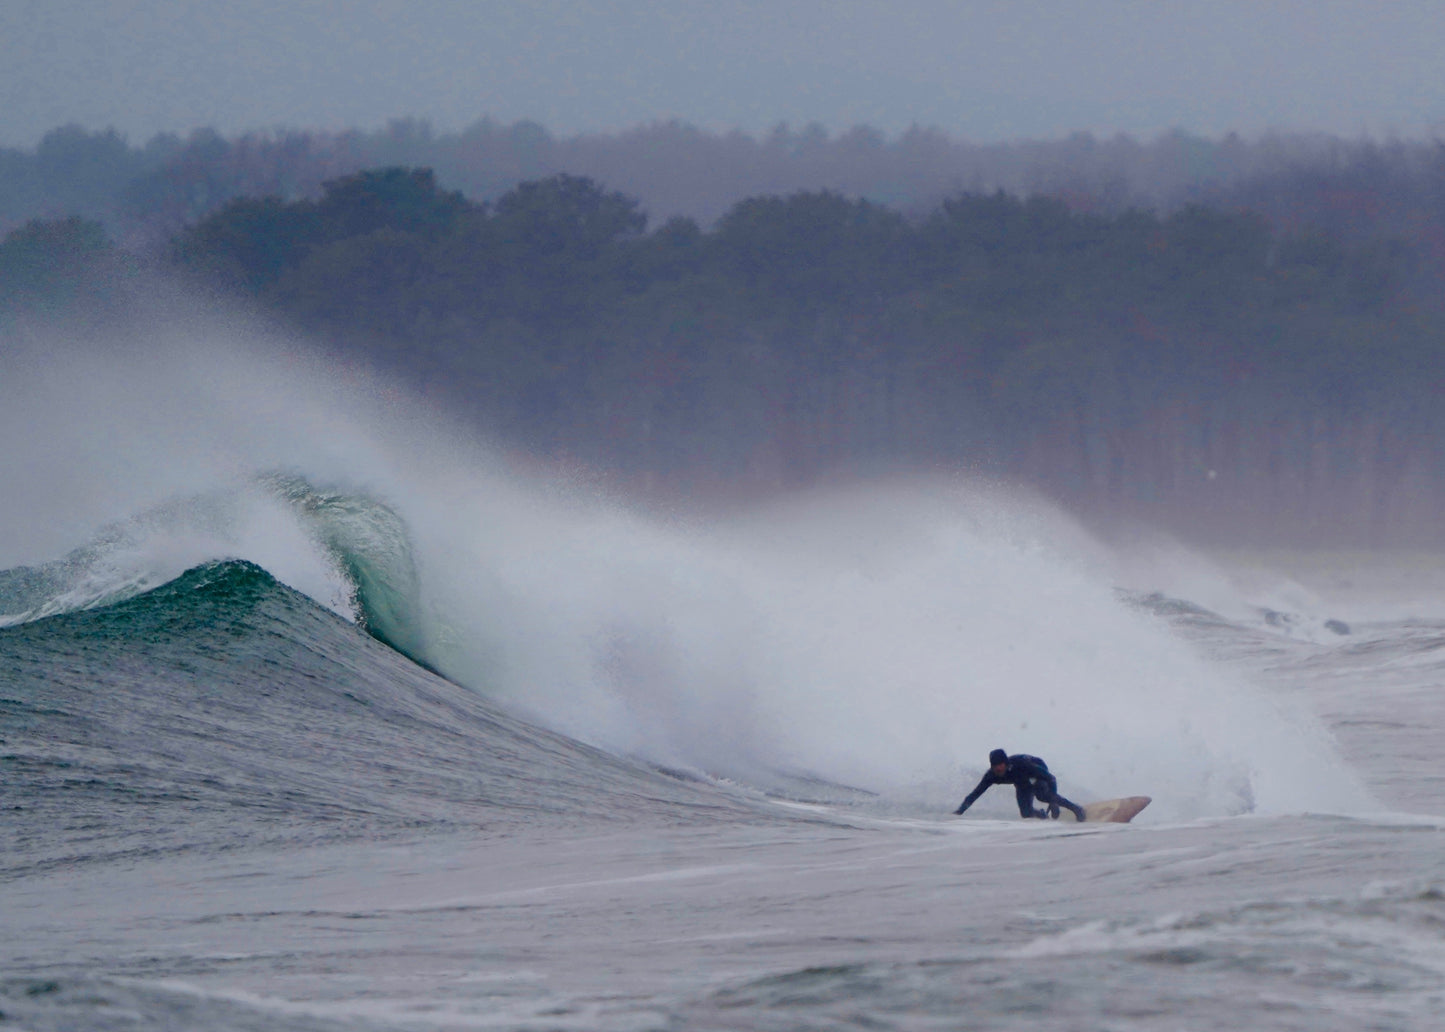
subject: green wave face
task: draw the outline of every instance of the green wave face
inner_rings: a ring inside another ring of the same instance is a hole
[[[297,474],[276,472],[261,477],[260,482],[294,511],[312,537],[350,582],[358,623],[372,635],[417,662],[429,666],[429,641],[421,619],[422,593],[410,535],[402,518],[388,505],[366,495],[319,488]]]
[[[735,811],[737,807],[706,786],[685,783],[518,720],[474,692],[430,673],[250,562],[205,562],[159,587],[110,605],[65,613],[0,630],[0,775],[8,804],[26,815],[0,859],[0,881],[19,870],[100,859],[276,840],[318,842],[338,837],[399,833],[422,826],[494,829],[554,818],[578,820],[592,813],[668,822]]]
[[[90,542],[49,563],[0,571],[0,626],[11,626],[58,615],[110,606],[159,587],[201,564],[230,559],[253,561],[327,605],[353,618],[365,631],[417,662],[427,664],[429,651],[424,622],[419,619],[422,593],[407,526],[392,507],[365,494],[318,487],[297,473],[269,472],[238,489],[180,498],[102,528]],[[268,561],[265,524],[265,509],[280,509],[288,533],[299,538],[310,556]]]
[[[0,627],[13,625],[62,614],[108,606],[161,586],[193,566],[214,559],[237,557],[232,546],[245,508],[242,496],[233,492],[216,492],[175,499],[136,515],[101,527],[90,541],[60,558],[37,566],[0,570]],[[184,539],[185,547],[174,544]]]

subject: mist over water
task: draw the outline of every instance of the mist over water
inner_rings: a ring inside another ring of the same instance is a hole
[[[428,579],[435,610],[481,637],[463,638],[452,624],[438,665],[461,681],[486,687],[572,735],[621,751],[759,782],[778,770],[859,785],[920,807],[952,806],[979,774],[992,746],[1044,755],[1076,798],[1153,793],[1167,816],[1369,806],[1366,798],[1307,713],[1281,711],[1268,698],[1203,661],[1159,622],[1122,604],[1104,573],[1103,556],[1066,517],[1029,501],[964,484],[885,484],[819,496],[719,525],[678,528],[601,507],[522,514],[492,492],[463,508],[495,533],[469,534],[462,525],[422,536],[424,542],[456,541],[468,560]],[[1012,795],[1002,790],[986,798],[983,812],[1012,813]]]
[[[339,376],[295,351],[230,330],[198,337],[193,327],[97,353],[79,346],[21,356],[0,387],[3,566],[37,565],[93,544],[60,605],[82,605],[159,583],[208,558],[246,558],[461,682],[572,736],[620,753],[761,785],[800,775],[881,792],[881,805],[934,812],[957,804],[994,746],[1044,756],[1074,800],[1149,793],[1152,819],[1267,811],[1369,809],[1373,805],[1313,718],[1202,659],[1158,621],[1118,598],[1120,558],[1062,513],[1025,494],[954,480],[899,480],[810,495],[711,520],[652,515],[576,485],[520,474],[443,420],[359,374]],[[1012,794],[1000,788],[978,805],[980,814],[1012,815]],[[371,609],[357,595],[358,568],[374,582]],[[1130,587],[1151,587],[1136,561]]]

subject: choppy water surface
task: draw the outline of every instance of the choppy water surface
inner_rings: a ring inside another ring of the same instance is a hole
[[[8,489],[0,605],[0,1026],[21,1029],[1435,1029],[1445,1001],[1445,607],[1434,560],[1336,556],[1283,573],[1277,557],[1208,562],[1159,546],[1108,549],[1048,507],[959,484],[883,484],[713,521],[660,520],[490,467],[465,447],[362,432],[263,383],[262,428],[213,399],[178,392],[131,429],[112,411],[102,434],[74,429],[75,455],[0,465]],[[1129,827],[1020,822],[1005,790],[992,791],[962,820],[949,815],[995,746],[1045,755],[1073,799],[1149,793],[1156,802]],[[184,449],[148,472],[106,448],[141,432]],[[70,498],[65,517],[46,522],[15,499]],[[55,548],[86,504],[99,528]],[[90,484],[33,482],[42,466]]]
[[[230,563],[199,568],[155,593],[3,630],[5,825],[0,1011],[17,1028],[933,1028],[1430,1028],[1445,997],[1445,832],[1438,766],[1428,747],[1445,726],[1438,690],[1445,629],[1420,620],[1361,627],[1321,644],[1227,621],[1183,619],[1171,632],[1290,705],[1309,700],[1380,804],[1366,813],[1253,812],[1083,828],[1012,821],[1000,790],[965,820],[945,816],[967,779],[926,807],[928,787],[890,799],[804,781],[761,787],[658,769],[534,728],[430,673],[250,565]]]

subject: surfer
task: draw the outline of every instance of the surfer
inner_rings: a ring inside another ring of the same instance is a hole
[[[1003,749],[994,749],[989,756],[990,767],[978,784],[954,812],[961,815],[991,786],[997,784],[1014,784],[1021,816],[1025,818],[1058,818],[1061,807],[1071,810],[1082,823],[1085,819],[1084,809],[1058,794],[1056,779],[1042,759],[1025,754],[1008,755]],[[1033,808],[1034,799],[1047,806],[1047,811]]]

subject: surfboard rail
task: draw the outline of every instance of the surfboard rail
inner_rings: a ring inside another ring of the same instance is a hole
[[[1151,796],[1128,796],[1084,804],[1085,820],[1091,823],[1128,823],[1153,801]],[[1067,813],[1068,818],[1077,822],[1077,818],[1069,811],[1060,814],[1063,819]]]

